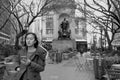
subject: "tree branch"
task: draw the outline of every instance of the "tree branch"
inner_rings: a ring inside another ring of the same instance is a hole
[[[1,31],[5,26],[9,20],[9,19],[11,15],[10,13],[8,17],[0,28]]]

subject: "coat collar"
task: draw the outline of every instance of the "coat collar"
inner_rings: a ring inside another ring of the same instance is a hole
[[[37,47],[35,52],[31,55],[30,60],[33,60],[35,56],[39,56],[41,51],[41,47]],[[26,55],[27,51],[27,50],[24,48],[23,50]]]

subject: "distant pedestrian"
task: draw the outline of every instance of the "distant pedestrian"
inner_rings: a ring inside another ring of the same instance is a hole
[[[44,71],[45,67],[45,63],[46,53],[47,53],[42,47],[38,46],[38,40],[36,34],[32,33],[27,33],[25,37],[25,48],[19,51],[18,56],[19,54],[19,59],[20,63],[19,66],[20,64],[20,69],[13,79],[11,80],[41,80],[40,73],[40,72]]]
[[[80,51],[81,57],[83,55],[84,51],[84,50],[81,46],[79,53]]]

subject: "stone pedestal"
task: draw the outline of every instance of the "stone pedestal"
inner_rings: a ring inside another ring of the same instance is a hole
[[[53,40],[52,44],[52,48],[58,50],[58,52],[61,52],[67,50],[69,48],[76,49],[76,44],[75,40]]]

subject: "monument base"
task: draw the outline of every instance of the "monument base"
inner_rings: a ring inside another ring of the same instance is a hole
[[[62,52],[70,48],[75,49],[76,49],[76,44],[75,40],[53,40],[52,42],[52,46],[53,50],[59,50],[57,51]]]

